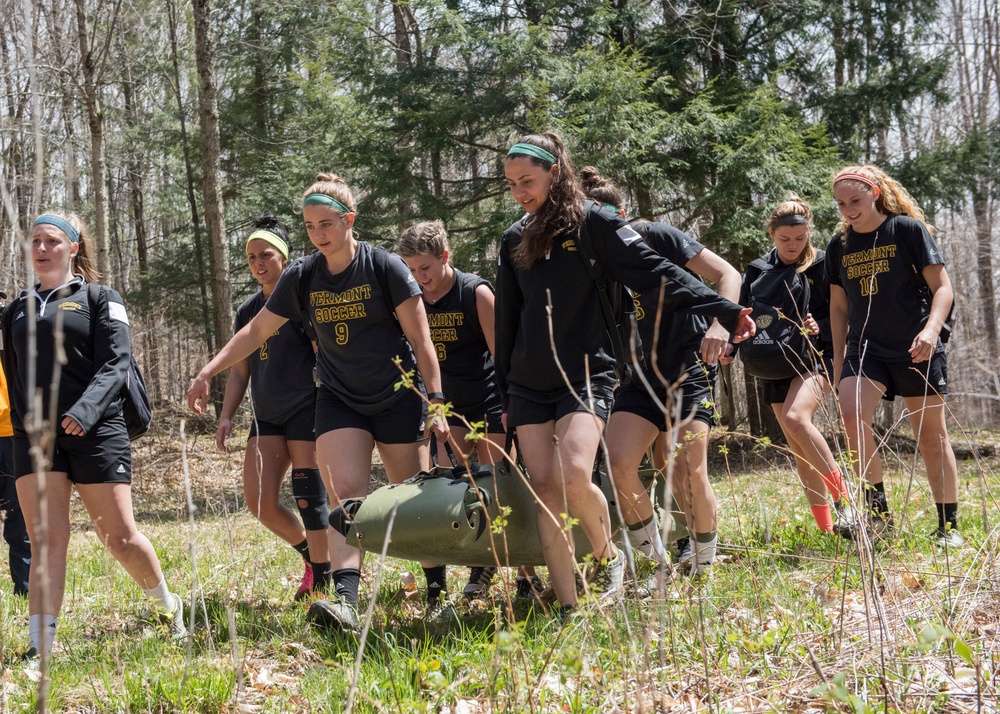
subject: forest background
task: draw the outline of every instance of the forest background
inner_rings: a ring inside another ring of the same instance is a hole
[[[232,307],[257,288],[244,265],[243,246],[252,219],[269,209],[291,226],[296,255],[310,250],[297,208],[301,192],[321,169],[343,175],[359,196],[358,237],[387,247],[412,222],[440,217],[449,228],[455,265],[491,277],[500,234],[519,215],[501,177],[504,151],[520,134],[554,128],[567,138],[578,166],[592,163],[627,189],[630,216],[666,219],[741,268],[768,246],[763,224],[769,208],[791,190],[811,200],[816,210],[816,243],[823,248],[837,220],[829,183],[835,169],[849,163],[873,161],[903,181],[933,221],[956,291],[959,321],[949,349],[950,405],[961,422],[996,426],[1000,393],[995,246],[1000,188],[1000,20],[995,0],[582,0],[578,2],[425,0],[266,1],[0,0],[0,287],[15,295],[27,282],[22,243],[36,214],[53,207],[78,211],[90,225],[104,279],[125,295],[133,319],[133,343],[158,403],[179,403],[196,368],[231,334]],[[720,403],[728,426],[766,434],[770,411],[743,397],[738,366]]]

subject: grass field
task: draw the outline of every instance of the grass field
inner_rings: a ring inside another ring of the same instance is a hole
[[[377,573],[380,581],[360,659],[358,640],[315,632],[305,624],[306,605],[290,601],[302,569],[296,553],[254,522],[242,506],[238,474],[243,454],[217,455],[208,436],[187,437],[187,461],[195,512],[189,519],[179,439],[160,435],[137,442],[134,496],[141,527],[157,548],[170,584],[196,605],[196,629],[187,646],[169,643],[161,626],[142,620],[142,593],[98,543],[81,508],[76,508],[66,597],[51,669],[50,710],[72,712],[464,712],[645,712],[998,711],[996,677],[1000,672],[1000,578],[997,571],[997,461],[960,461],[960,517],[967,544],[959,552],[937,552],[927,536],[937,523],[925,477],[909,453],[889,455],[887,485],[897,524],[897,538],[870,554],[843,540],[819,536],[793,471],[774,449],[722,453],[713,444],[713,475],[720,504],[722,557],[708,582],[696,585],[684,577],[669,585],[665,602],[629,600],[605,609],[591,607],[561,626],[541,611],[508,607],[501,584],[494,585],[495,605],[468,605],[456,598],[462,630],[429,636],[421,623],[422,604],[403,597],[401,571],[421,572],[416,563],[366,561],[361,598],[370,598]],[[27,648],[27,603],[12,596],[5,568],[0,565],[0,713],[36,710],[39,674],[20,667],[15,655]],[[467,571],[450,568],[451,591],[460,592]]]

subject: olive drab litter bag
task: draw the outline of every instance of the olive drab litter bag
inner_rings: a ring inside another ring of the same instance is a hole
[[[477,566],[545,565],[537,530],[535,500],[524,477],[507,462],[490,467],[442,468],[420,473],[403,483],[381,487],[362,499],[350,499],[331,514],[331,524],[346,535],[348,544],[373,552],[381,552],[387,535],[391,536],[386,551],[390,557],[454,565]],[[609,501],[612,531],[618,543],[621,539],[620,526],[611,479],[602,469],[595,469],[593,478]],[[572,529],[577,560],[581,560],[593,550],[582,530],[577,526]],[[651,468],[640,472],[644,485],[651,485],[655,473]],[[662,478],[656,482],[666,485]]]

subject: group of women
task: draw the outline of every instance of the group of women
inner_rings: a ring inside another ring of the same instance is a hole
[[[377,447],[391,483],[398,483],[430,465],[428,435],[488,464],[498,461],[506,433],[512,430],[537,499],[537,526],[552,591],[564,616],[576,608],[582,593],[611,598],[623,588],[626,550],[634,550],[661,564],[660,583],[671,568],[650,497],[638,477],[639,462],[651,452],[654,463],[668,472],[691,536],[678,542],[679,558],[695,577],[705,575],[717,556],[717,508],[707,471],[707,436],[714,419],[714,374],[758,328],[747,304],[753,285],[720,257],[669,224],[626,221],[622,192],[590,166],[577,175],[561,137],[550,132],[522,137],[507,153],[503,171],[512,196],[526,214],[502,235],[494,294],[488,281],[452,268],[443,224],[421,223],[402,232],[395,255],[356,239],[356,199],[343,178],[322,173],[302,195],[301,212],[314,253],[289,263],[288,229],[270,215],[262,216],[246,244],[248,266],[262,288],[237,310],[235,337],[197,374],[187,395],[190,407],[204,409],[212,376],[231,368],[216,439],[223,449],[238,405],[250,386],[254,416],[243,467],[247,505],[261,522],[303,556],[305,575],[294,597],[310,599],[309,620],[343,631],[355,631],[363,554],[327,525],[329,506],[368,493],[373,447]],[[880,398],[904,397],[940,516],[933,538],[941,547],[958,548],[956,466],[945,426],[946,362],[940,337],[953,295],[940,253],[918,207],[899,184],[872,165],[840,171],[832,185],[842,221],[826,253],[813,248],[811,208],[795,195],[775,206],[766,229],[774,244],[763,264],[805,279],[807,303],[797,319],[812,356],[794,376],[765,382],[763,392],[781,423],[819,529],[853,538],[884,535],[892,525],[871,425]],[[75,483],[102,539],[182,636],[181,599],[167,589],[151,545],[134,527],[129,490],[130,456],[119,396],[128,355],[128,320],[119,295],[104,287],[99,305],[90,305],[85,284],[96,281],[77,217],[47,213],[32,229],[32,259],[40,283],[22,295],[4,321],[4,364],[11,381],[17,488],[29,524],[37,524],[39,479],[44,473],[49,510],[47,600],[31,590],[31,651],[50,647],[64,582],[70,490]],[[34,315],[38,348],[34,378],[47,405],[57,330],[65,334],[68,356],[58,394],[58,432],[51,464],[40,464],[28,449],[28,315]],[[838,462],[812,420],[832,386],[837,388],[852,465],[864,487],[864,520],[853,519]],[[630,289],[643,347],[626,380],[619,333],[604,318],[609,285]],[[615,543],[607,500],[590,477],[603,436],[627,537]],[[452,618],[444,564],[424,563],[429,618]],[[578,522],[590,542],[592,567],[580,572],[566,525]],[[280,504],[278,491],[289,464],[298,516]],[[494,569],[473,569],[465,593],[476,597],[488,586]],[[524,569],[517,589],[537,592],[538,576]],[[472,422],[485,427],[467,441]],[[397,388],[409,376],[414,389]]]

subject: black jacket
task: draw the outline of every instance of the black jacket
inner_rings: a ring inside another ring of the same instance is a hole
[[[5,309],[3,323],[3,366],[7,376],[11,403],[11,414],[15,435],[24,435],[28,408],[28,371],[25,366],[28,355],[28,300],[34,301],[37,333],[36,386],[42,390],[42,401],[39,406],[47,417],[55,362],[55,338],[58,322],[62,325],[67,363],[62,366],[58,389],[56,429],[59,435],[63,435],[60,424],[64,416],[70,416],[88,433],[100,420],[117,415],[122,409],[121,389],[125,382],[130,364],[130,335],[127,315],[120,295],[110,288],[103,286],[94,325],[87,293],[87,284],[78,277],[52,292],[25,291]]]

